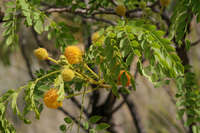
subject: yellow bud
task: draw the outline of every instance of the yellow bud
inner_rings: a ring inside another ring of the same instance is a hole
[[[92,43],[94,43],[98,42],[100,45],[103,44],[104,40],[104,36],[100,36],[98,32],[96,32],[92,34]]]
[[[73,70],[66,68],[64,69],[63,69],[61,74],[63,79],[63,80],[67,82],[72,80],[75,76],[74,72],[73,71]]]
[[[99,38],[100,36],[98,32],[96,32],[92,34],[92,42],[96,42]]]
[[[115,9],[116,14],[117,14],[121,16],[125,16],[126,14],[126,7],[123,5],[118,5]]]
[[[58,93],[58,90],[53,88],[51,89],[44,94],[44,96],[43,100],[46,106],[49,108],[57,109],[57,108],[62,106],[62,102],[58,102],[57,100],[58,96],[57,91]]]
[[[65,51],[65,55],[67,59],[70,64],[79,64],[82,60],[82,52],[79,47],[72,45],[67,47],[66,47]]]
[[[40,60],[46,60],[48,57],[48,53],[46,49],[42,48],[37,48],[39,49],[35,49],[34,52],[35,56]]]
[[[170,4],[170,0],[160,0],[160,3],[162,7],[166,7]]]

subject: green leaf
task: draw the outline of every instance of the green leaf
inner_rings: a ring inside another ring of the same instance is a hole
[[[95,116],[90,117],[89,122],[91,123],[95,123],[99,121],[102,117],[100,116],[95,115]]]
[[[89,133],[97,133],[95,129],[91,129],[90,128]]]
[[[141,56],[141,54],[139,50],[135,49],[134,48],[133,53],[139,57]]]
[[[34,26],[35,31],[39,34],[41,34],[43,32],[44,28],[43,29],[43,24],[42,20],[38,19],[40,20],[37,20]]]
[[[65,130],[66,132],[66,124],[65,126],[64,124],[60,126],[60,130],[64,132]]]
[[[88,130],[89,128],[89,123],[87,122],[85,122],[83,123],[84,129]]]
[[[121,49],[122,48],[124,47],[128,44],[129,44],[128,38],[125,38],[121,40],[119,45]]]
[[[65,116],[64,121],[68,124],[72,123],[72,119],[68,117],[66,117]]]
[[[14,38],[15,37],[11,35],[7,37],[9,38],[6,39],[6,43],[8,47],[12,42],[13,42]]]
[[[47,92],[45,91],[49,90],[49,86],[43,85],[42,85],[37,89],[43,92]]]
[[[106,123],[101,123],[97,125],[96,128],[97,131],[104,130],[110,127],[110,125]]]
[[[125,72],[121,75],[120,81],[125,88],[126,85],[128,80]]]
[[[190,40],[187,39],[185,42],[186,42],[185,45],[187,46],[185,46],[187,51],[189,51],[189,50],[191,46]]]
[[[15,114],[18,113],[17,102],[18,92],[17,94],[16,92],[12,94],[12,102],[11,106],[13,111],[14,111]]]
[[[112,92],[117,98],[121,97],[119,95],[118,89],[116,85],[113,85],[112,88]]]
[[[131,42],[131,46],[136,47],[137,47],[141,44],[139,44],[138,41],[134,40]]]
[[[131,78],[131,83],[133,90],[136,90],[136,86],[135,81],[132,76]]]

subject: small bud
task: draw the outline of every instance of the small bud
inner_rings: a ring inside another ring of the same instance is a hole
[[[35,49],[34,52],[35,56],[40,60],[46,60],[48,57],[48,53],[46,49],[42,48],[37,48],[39,49]]]
[[[75,76],[74,71],[68,68],[64,68],[66,69],[63,69],[61,74],[64,81],[68,82],[69,81],[73,80],[73,79]]]

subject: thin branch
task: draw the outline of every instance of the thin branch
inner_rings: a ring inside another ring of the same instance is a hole
[[[120,104],[116,105],[118,106],[114,108],[111,112],[111,114],[114,114],[116,112],[124,105],[125,101],[124,99]]]
[[[192,43],[191,42],[191,46],[195,46],[200,43],[200,39],[196,41]]]
[[[135,105],[132,100],[129,99],[127,95],[122,94],[123,97],[127,105],[133,119],[133,121],[135,125],[137,132],[138,133],[145,133],[144,128],[141,123],[141,120],[137,111]]]
[[[33,79],[35,78],[32,71],[31,66],[31,65],[25,51],[26,51],[25,48],[25,44],[23,43],[23,39],[21,42],[21,46],[20,44],[21,48],[21,52],[26,64],[27,70],[28,68],[28,73],[32,80]]]
[[[3,22],[4,13],[0,11],[0,23]]]
[[[98,18],[94,16],[86,17],[88,16],[81,16],[87,19],[92,19],[98,21],[99,21],[112,25],[116,25],[116,23],[102,18]]]
[[[48,13],[59,12],[68,12],[76,14],[85,14],[88,12],[85,10],[81,9],[77,9],[74,11],[73,12],[71,8],[50,8],[43,11],[48,14]]]
[[[35,31],[33,27],[31,27],[31,30],[33,34],[34,38],[36,42],[39,47],[44,48],[44,47],[38,37],[38,35],[36,31]]]

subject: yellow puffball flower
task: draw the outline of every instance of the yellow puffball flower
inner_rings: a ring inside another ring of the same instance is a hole
[[[118,5],[115,9],[116,14],[121,16],[125,16],[126,14],[126,7],[123,5]]]
[[[40,60],[46,60],[48,57],[48,53],[46,49],[44,48],[37,48],[39,49],[35,49],[34,52],[35,56]]]
[[[45,104],[48,108],[57,109],[57,108],[62,106],[62,102],[58,102],[57,100],[58,96],[57,91],[58,93],[58,90],[53,88],[51,89],[44,94],[44,96],[43,100]]]
[[[63,80],[67,82],[72,80],[75,76],[74,71],[68,68],[64,68],[66,69],[63,69],[61,74],[63,79]]]
[[[170,0],[160,0],[160,3],[162,7],[166,7],[170,4]]]
[[[66,53],[64,53],[67,59],[70,64],[79,64],[82,60],[82,54],[83,54],[81,50],[78,46],[71,45],[71,46],[66,47],[65,52]]]

